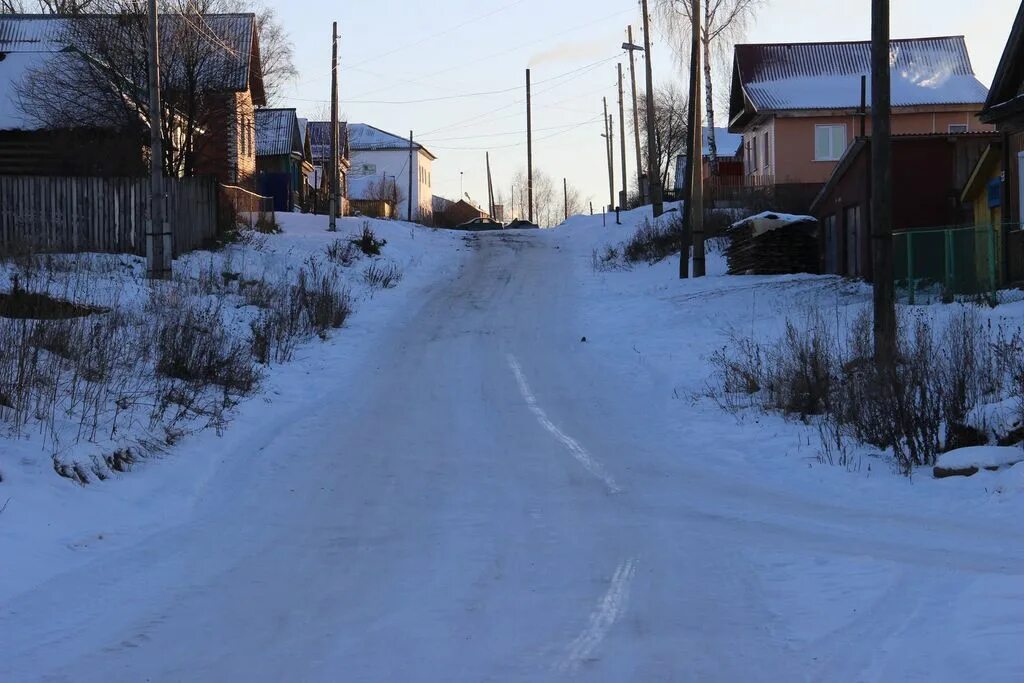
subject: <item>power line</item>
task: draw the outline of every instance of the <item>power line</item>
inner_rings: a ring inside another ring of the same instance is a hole
[[[495,146],[473,147],[449,147],[433,145],[431,148],[449,151],[480,151],[515,148],[524,146],[528,143],[524,142]],[[600,119],[604,119],[602,115],[573,125],[564,130],[559,130],[553,133],[535,139],[534,143],[556,137],[595,122]]]

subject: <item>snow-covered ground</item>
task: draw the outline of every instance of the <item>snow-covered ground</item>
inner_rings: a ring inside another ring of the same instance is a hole
[[[0,460],[0,500],[12,498],[0,526],[0,680],[495,681],[1016,681],[1024,679],[1024,495],[1010,485],[1022,466],[964,479],[903,478],[866,449],[856,471],[818,464],[817,431],[775,416],[725,413],[707,397],[708,357],[735,328],[769,339],[781,333],[785,318],[812,304],[849,318],[870,300],[868,288],[827,276],[725,277],[722,260],[712,256],[707,279],[678,281],[674,260],[626,271],[595,272],[591,253],[630,236],[644,212],[625,214],[623,227],[580,216],[557,230],[464,235],[391,224],[376,227],[407,274],[398,289],[375,294],[329,342],[306,345],[295,362],[272,370],[269,394],[242,403],[224,435],[203,431],[118,479],[82,488],[32,467],[24,453]],[[269,238],[275,252],[301,258],[330,239],[306,219],[289,217],[285,235]],[[1024,303],[1008,303],[984,314],[1013,320],[1024,314]]]

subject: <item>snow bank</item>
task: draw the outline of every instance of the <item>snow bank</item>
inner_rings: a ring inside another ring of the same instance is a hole
[[[999,468],[1012,465],[1024,461],[1024,450],[1019,447],[979,446],[973,446],[953,450],[939,456],[936,463],[936,470],[943,470],[958,471],[962,470]]]

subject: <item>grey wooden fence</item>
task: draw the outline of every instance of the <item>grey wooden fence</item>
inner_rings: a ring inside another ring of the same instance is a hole
[[[150,205],[149,183],[147,178],[45,177],[25,176],[0,176],[0,254],[29,250],[44,252],[96,252],[144,254],[146,225]],[[169,218],[172,228],[175,255],[199,248],[217,234],[217,182],[212,178],[166,179]]]

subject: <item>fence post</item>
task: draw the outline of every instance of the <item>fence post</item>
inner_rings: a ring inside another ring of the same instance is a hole
[[[913,274],[913,232],[908,232],[903,234],[906,242],[906,262],[908,289],[908,300],[910,305],[915,305],[915,282]]]
[[[944,232],[945,271],[945,285],[951,296],[954,292],[952,287],[954,276],[953,234],[951,229],[946,229]]]
[[[996,292],[998,286],[996,272],[996,239],[995,232],[996,228],[995,224],[990,224],[988,231],[988,260],[990,288],[990,303],[996,304]]]

